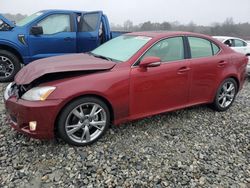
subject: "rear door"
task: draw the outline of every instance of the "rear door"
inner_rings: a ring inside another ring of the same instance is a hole
[[[94,11],[96,12],[91,12],[83,13],[81,17],[80,23],[78,29],[77,38],[77,42],[78,52],[87,52],[92,50],[99,46],[101,42],[101,38],[103,34],[103,27],[105,27],[102,22],[102,15],[103,15],[102,11]]]
[[[228,61],[226,56],[220,55],[216,55],[220,52],[220,48],[217,45],[210,41],[206,39],[197,37],[188,37],[191,55],[190,65],[191,71],[191,82],[190,89],[189,104],[194,105],[192,104],[197,104],[201,103],[208,102],[213,98],[215,87],[218,83],[220,79],[221,72],[228,66]]]
[[[41,26],[43,29],[43,35],[34,35],[30,34],[28,40],[28,44],[30,52],[31,60],[53,56],[57,55],[61,55],[67,53],[76,53],[76,33],[74,25],[75,24],[73,14],[57,13],[55,14],[51,14],[47,16],[33,25],[31,26]]]

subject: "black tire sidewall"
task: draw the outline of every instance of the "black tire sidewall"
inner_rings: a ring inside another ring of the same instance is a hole
[[[21,68],[21,63],[19,59],[16,55],[11,52],[4,50],[0,50],[0,56],[2,56],[6,57],[11,60],[14,66],[14,70],[11,75],[12,76],[10,76],[7,78],[0,78],[0,82],[9,82],[13,81],[15,76],[17,73]]]
[[[69,144],[77,146],[82,146],[89,145],[95,142],[101,138],[105,133],[108,129],[110,124],[110,112],[106,104],[101,100],[95,97],[81,97],[83,98],[79,98],[71,102],[63,108],[60,114],[59,115],[57,123],[57,127],[56,131],[57,131],[59,137]],[[90,102],[96,103],[102,107],[105,110],[106,114],[107,122],[103,131],[97,138],[87,143],[78,143],[70,139],[66,132],[65,125],[66,120],[68,115],[73,109],[81,104],[86,103],[87,103]]]
[[[213,104],[214,109],[218,111],[225,111],[230,108],[234,101],[238,91],[238,86],[236,81],[232,78],[228,78],[226,79],[222,82],[217,90],[215,98]],[[235,90],[235,94],[233,99],[230,105],[224,108],[222,108],[219,104],[218,98],[222,87],[226,82],[230,82],[234,84]]]

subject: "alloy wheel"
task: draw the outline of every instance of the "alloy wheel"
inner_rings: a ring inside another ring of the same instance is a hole
[[[221,108],[227,108],[233,101],[236,94],[236,89],[234,83],[230,81],[228,81],[224,83],[221,88],[219,92],[218,99],[218,104],[219,104]]]
[[[80,144],[87,144],[91,142],[101,135],[103,132],[107,123],[107,115],[103,107],[96,103],[90,102],[86,103],[84,103],[74,108],[68,115],[66,119],[65,126],[65,130],[68,137],[73,141]]]

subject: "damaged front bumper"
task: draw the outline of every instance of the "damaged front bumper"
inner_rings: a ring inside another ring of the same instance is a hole
[[[22,99],[18,99],[15,97],[10,97],[5,103],[7,114],[9,124],[16,130],[29,136],[34,138],[41,139],[52,139],[54,136],[54,132],[57,114],[58,114],[58,105],[63,101],[59,100],[37,101],[36,102],[28,101]],[[30,126],[30,124],[36,122],[35,128]]]

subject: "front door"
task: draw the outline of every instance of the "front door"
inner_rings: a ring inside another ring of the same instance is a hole
[[[173,109],[185,107],[188,101],[189,81],[189,61],[184,58],[184,52],[183,37],[175,37],[162,40],[149,49],[146,53],[140,60],[148,56],[153,56],[161,58],[161,65],[157,67],[149,67],[145,69],[138,66],[133,67],[131,70],[130,93],[130,112],[134,118],[147,115],[154,114]]]
[[[76,33],[74,30],[73,23],[73,19],[70,17],[74,15],[68,14],[51,14],[46,17],[34,25],[32,26],[41,26],[43,29],[43,34],[41,35],[34,35],[30,34],[28,41],[28,43],[30,51],[31,60],[48,57],[56,55],[61,55],[67,53],[75,53],[76,51]]]

